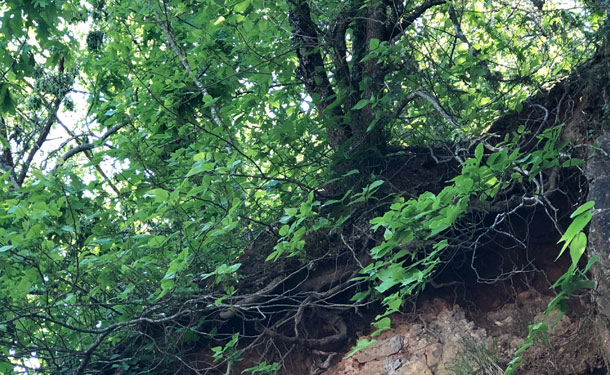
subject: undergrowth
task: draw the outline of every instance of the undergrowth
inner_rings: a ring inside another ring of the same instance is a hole
[[[451,373],[455,375],[500,375],[504,373],[498,351],[495,343],[488,345],[476,341],[472,338],[464,338],[462,341],[462,350],[459,354],[450,368]]]

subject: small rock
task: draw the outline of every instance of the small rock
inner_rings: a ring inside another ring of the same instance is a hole
[[[432,368],[437,366],[441,360],[443,352],[443,345],[439,343],[438,343],[430,345],[426,349],[426,353],[427,363],[428,367]]]
[[[399,372],[397,372],[397,375],[434,375],[430,369],[427,365],[425,361],[425,357],[421,355],[421,357],[413,359],[407,362],[401,367]]]
[[[382,365],[386,374],[388,375],[392,375],[397,374],[397,370],[402,366],[404,362],[403,358],[397,357],[399,358],[390,359],[382,361]]]

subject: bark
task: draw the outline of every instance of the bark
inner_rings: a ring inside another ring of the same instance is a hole
[[[337,98],[336,93],[329,80],[320,50],[321,46],[317,28],[311,17],[311,10],[306,0],[291,1],[293,7],[290,12],[290,22],[293,29],[293,42],[297,47],[296,51],[299,62],[297,73],[301,78],[306,89],[313,99],[321,115],[327,118],[329,123],[336,123],[337,125],[330,126],[328,131],[331,145],[334,150],[338,150],[351,135],[348,128],[344,123],[344,113],[339,105],[331,106]]]
[[[589,233],[588,253],[589,257],[600,257],[592,268],[592,275],[597,282],[597,286],[594,295],[594,299],[597,309],[597,314],[595,318],[595,325],[599,340],[599,344],[606,363],[610,363],[610,155],[610,134],[604,134],[598,138],[601,150],[592,150],[590,159],[587,164],[586,173],[587,177],[590,181],[588,199],[595,201],[595,210],[591,223]]]
[[[356,104],[363,100],[379,99],[384,91],[384,80],[387,74],[402,67],[380,62],[376,59],[364,59],[371,51],[371,41],[375,39],[380,42],[394,43],[404,35],[404,31],[429,9],[445,3],[445,0],[427,0],[407,12],[403,4],[389,1],[371,1],[353,0],[341,13],[329,30],[323,30],[313,22],[312,11],[307,0],[287,0],[291,6],[290,21],[293,30],[292,35],[299,62],[297,73],[314,102],[319,114],[327,121],[330,145],[337,154],[345,154],[353,165],[340,167],[336,171],[339,175],[356,167],[361,167],[362,156],[374,154],[383,155],[388,140],[384,129],[390,113],[384,113],[370,104],[353,109]],[[348,28],[352,28],[350,48],[346,42]],[[325,63],[325,56],[332,56],[332,64]],[[352,57],[349,63],[347,58],[348,54]],[[331,64],[335,70],[330,69]]]

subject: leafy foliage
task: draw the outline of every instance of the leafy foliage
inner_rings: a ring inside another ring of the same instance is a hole
[[[506,142],[498,144],[497,151],[484,156],[484,143],[477,144],[473,157],[463,161],[461,174],[453,178],[450,184],[437,194],[427,192],[405,202],[404,198],[399,198],[383,216],[370,220],[374,230],[384,227],[384,241],[369,251],[374,261],[360,272],[365,275],[356,279],[366,279],[376,284],[374,291],[384,296],[382,302],[386,309],[385,313],[376,317],[380,319],[401,309],[403,301],[425,287],[426,283],[435,276],[438,266],[448,257],[445,253],[461,246],[457,237],[444,238],[437,236],[455,227],[463,236],[464,230],[459,228],[459,222],[469,212],[478,210],[491,211],[492,207],[484,202],[491,201],[513,186],[516,181],[530,183],[544,170],[559,167],[562,163],[560,155],[565,144],[557,144],[561,127],[546,129],[538,138],[537,151],[521,152],[517,145],[523,133],[523,128],[511,138],[507,136]],[[564,249],[574,240],[573,261],[572,268],[552,287],[565,286],[563,282],[576,272],[578,262],[586,247],[586,236],[581,232],[591,218],[589,210],[593,204],[582,205],[571,217],[576,217],[561,239],[566,242]],[[511,207],[509,202],[502,202],[510,212],[522,206],[529,198],[523,198],[524,202]],[[531,201],[544,197],[544,191],[535,191]],[[372,291],[366,291],[355,296],[356,300],[369,296]],[[567,295],[562,292],[552,304],[562,301]],[[472,245],[476,248],[479,244],[478,237]],[[498,225],[503,218],[497,218],[494,226]]]
[[[374,323],[379,332],[390,327],[385,315],[399,310],[405,298],[422,289],[456,245],[442,236],[457,229],[471,211],[489,211],[491,202],[519,183],[527,205],[542,201],[540,174],[552,168],[576,166],[580,161],[567,157],[556,126],[529,133],[525,129],[492,146],[484,132],[496,117],[508,110],[521,111],[524,99],[560,79],[593,54],[605,16],[603,8],[582,4],[571,10],[550,1],[542,9],[526,3],[520,9],[502,1],[424,2],[389,5],[385,2],[172,0],[163,2],[144,0],[9,0],[0,7],[0,373],[134,373],[157,367],[159,374],[190,368],[183,358],[205,346],[213,347],[218,367],[237,362],[243,341],[215,320],[222,312],[238,310],[243,253],[270,232],[275,242],[262,257],[279,264],[288,257],[311,269],[308,240],[319,233],[339,236],[349,249],[342,230],[356,220],[356,212],[374,202],[394,201],[386,212],[371,208],[369,235],[383,228],[383,238],[370,249],[371,261],[354,280],[367,286],[352,299],[355,305],[369,298],[381,300],[388,310]],[[389,196],[391,182],[380,166],[393,151],[412,145],[446,150],[457,171],[444,189],[411,197],[395,192]],[[564,237],[573,259],[580,257],[586,243],[581,234],[588,211],[582,209]],[[279,365],[262,363],[250,373],[273,373]],[[523,138],[533,137],[538,147],[529,147]],[[560,285],[574,282],[568,275]]]

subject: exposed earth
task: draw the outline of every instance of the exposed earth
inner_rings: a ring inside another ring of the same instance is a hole
[[[502,374],[506,364],[512,359],[527,335],[529,323],[543,320],[543,313],[551,297],[542,295],[535,291],[526,291],[519,294],[514,302],[488,312],[480,312],[472,316],[461,305],[451,305],[439,297],[427,302],[411,316],[393,318],[393,329],[380,334],[375,345],[364,349],[353,356],[333,364],[326,370],[320,367],[313,369],[309,374],[346,375],[370,375],[377,374],[398,375],[419,374],[423,375]],[[541,337],[534,347],[525,352],[523,363],[516,373],[536,375],[563,374],[567,375],[602,374],[601,365],[592,330],[591,316],[564,315],[553,328],[547,338]],[[546,319],[551,325],[557,314],[553,314]]]
[[[566,307],[566,313],[557,321],[557,311],[545,318],[544,313],[554,294],[549,287],[563,272],[567,265],[566,258],[555,262],[557,246],[547,244],[531,246],[531,251],[538,255],[530,261],[531,270],[519,277],[488,283],[473,281],[447,282],[430,286],[399,315],[391,315],[392,328],[375,337],[370,337],[375,328],[370,323],[382,309],[372,307],[347,320],[350,334],[347,344],[335,351],[308,350],[297,346],[285,358],[281,374],[334,375],[463,375],[471,374],[500,375],[527,337],[529,325],[545,320],[551,328],[548,334],[535,337],[533,346],[523,353],[523,360],[515,375],[566,375],[607,374],[598,346],[599,341],[594,332],[590,293],[574,296]],[[239,374],[242,370],[260,363],[260,352],[245,352],[244,359],[231,370],[230,374]],[[375,344],[347,357],[358,339],[376,339]],[[308,328],[313,332],[325,324],[319,319],[320,326]],[[308,324],[315,325],[316,317],[310,317]]]

